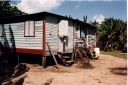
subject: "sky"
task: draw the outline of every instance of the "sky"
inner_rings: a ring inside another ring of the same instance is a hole
[[[124,20],[125,22],[127,19],[127,5],[126,0],[117,0],[119,1],[115,0],[10,0],[13,1],[17,1],[17,2],[16,6],[21,10],[25,12],[30,14],[35,13],[46,11],[61,15],[66,16],[72,15],[71,16],[75,19],[79,18],[77,19],[83,20],[83,16],[87,16],[88,19],[87,20],[88,22],[96,20],[99,24],[100,23],[106,18],[111,18],[111,17]]]

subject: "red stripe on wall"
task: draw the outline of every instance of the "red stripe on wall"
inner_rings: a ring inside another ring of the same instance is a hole
[[[33,54],[41,54],[42,56],[42,50],[36,49],[28,49],[16,48],[16,52],[19,53],[20,53]]]

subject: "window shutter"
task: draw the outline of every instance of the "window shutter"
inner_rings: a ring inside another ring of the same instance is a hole
[[[25,27],[24,32],[25,30],[24,34],[25,33],[24,35],[27,37],[34,37],[35,36],[35,32],[34,21],[26,21],[25,23]]]
[[[29,31],[30,31],[29,34],[31,36],[35,36],[34,31],[35,31],[34,28],[35,30],[34,25],[34,21],[30,21],[29,26],[30,24],[29,28],[30,26]]]

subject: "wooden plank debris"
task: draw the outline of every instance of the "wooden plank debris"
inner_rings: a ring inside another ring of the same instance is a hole
[[[51,53],[55,63],[57,68],[60,68],[57,66],[59,66],[57,61],[55,57],[51,47],[50,46],[48,42],[46,42],[47,45],[50,52]]]
[[[14,78],[2,83],[2,85],[16,85],[17,82],[18,84],[18,82],[28,76],[25,74],[23,74],[19,76]]]
[[[82,50],[82,51],[85,57],[89,60],[89,58],[83,49]]]
[[[83,57],[82,53],[81,53],[79,48],[77,48],[76,51],[76,53],[77,51],[81,60],[81,62],[82,60],[84,64],[86,64],[90,62],[85,58]]]

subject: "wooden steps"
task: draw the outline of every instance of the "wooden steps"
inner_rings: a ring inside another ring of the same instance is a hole
[[[74,62],[71,58],[72,53],[68,53],[62,52],[63,53],[59,53],[59,57],[60,56],[64,66],[71,66]]]
[[[73,64],[75,62],[71,60],[67,60],[69,61],[64,61],[69,64]]]
[[[75,63],[73,62],[75,61],[70,60],[66,61],[65,62],[65,66],[70,66]]]

